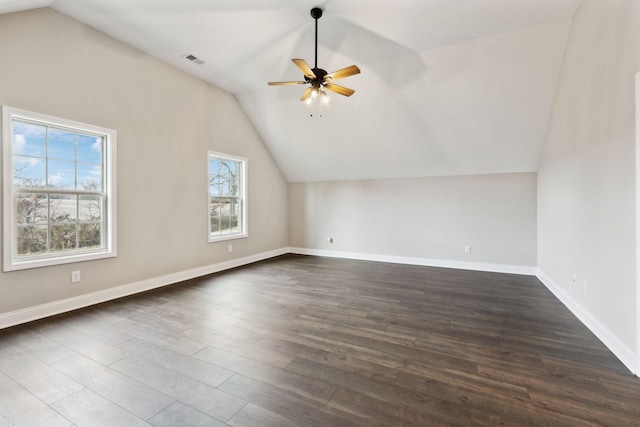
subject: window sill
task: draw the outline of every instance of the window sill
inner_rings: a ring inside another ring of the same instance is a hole
[[[3,271],[6,272],[23,270],[37,268],[53,266],[86,261],[117,257],[116,251],[111,251],[104,251],[81,254],[71,254],[45,258],[16,260],[8,260],[4,265]]]
[[[210,243],[214,243],[216,242],[232,240],[245,238],[249,237],[247,233],[237,233],[235,234],[231,234],[220,236],[211,236],[210,234],[208,241]]]

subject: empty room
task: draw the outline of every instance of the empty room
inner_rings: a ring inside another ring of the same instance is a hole
[[[0,426],[640,426],[640,296],[638,236],[640,190],[640,3],[636,0],[327,0],[0,0],[1,211],[2,269],[0,276]]]

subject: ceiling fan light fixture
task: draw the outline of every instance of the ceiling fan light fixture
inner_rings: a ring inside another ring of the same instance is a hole
[[[332,103],[332,99],[324,90],[316,89],[312,89],[311,93],[304,101],[305,105],[310,107],[314,105],[328,106]]]
[[[354,65],[339,70],[328,74],[324,69],[318,68],[317,64],[318,44],[318,20],[322,15],[322,9],[316,7],[311,10],[311,15],[315,22],[315,61],[313,69],[302,59],[291,59],[303,74],[305,81],[267,82],[270,86],[309,84],[302,96],[300,100],[307,105],[313,105],[320,99],[322,104],[326,105],[332,102],[324,90],[326,89],[347,97],[351,96],[355,91],[351,89],[332,83],[333,81],[351,76],[360,73],[360,69]]]
[[[324,91],[321,91],[319,98],[322,105],[328,106],[332,101],[328,94]]]

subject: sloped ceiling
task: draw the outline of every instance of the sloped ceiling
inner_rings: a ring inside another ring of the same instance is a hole
[[[301,0],[0,0],[0,13],[48,6],[75,18],[149,54],[235,94],[287,178],[291,182],[521,172],[537,171],[572,19],[582,0],[327,0],[323,2]],[[314,42],[314,21],[308,11],[317,5],[325,11],[319,22],[318,66],[330,72],[356,63],[363,73],[337,82],[356,91],[350,98],[332,95],[333,103],[328,107],[307,108],[299,100],[304,86],[268,87],[266,81],[300,80],[301,75],[290,58],[303,58],[313,66]],[[192,54],[206,62],[201,66],[185,60],[184,54]]]

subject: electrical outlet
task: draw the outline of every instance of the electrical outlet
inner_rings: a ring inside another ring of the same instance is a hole
[[[73,283],[80,282],[81,278],[80,273],[80,271],[72,271],[71,276],[71,282]]]
[[[471,252],[471,247],[470,245],[466,245],[464,248],[465,254],[470,254]]]
[[[230,243],[228,246],[228,252],[232,252],[233,251],[233,247]]]

